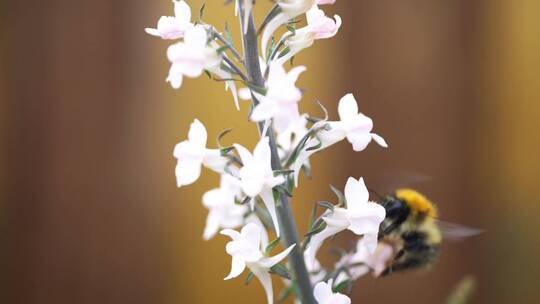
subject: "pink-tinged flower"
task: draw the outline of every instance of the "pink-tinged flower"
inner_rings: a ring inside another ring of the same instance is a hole
[[[287,73],[281,65],[276,63],[271,63],[267,83],[267,91],[265,96],[260,100],[260,104],[255,107],[251,115],[251,120],[256,121],[264,121],[273,118],[274,126],[279,133],[287,128],[291,122],[298,120],[300,116],[297,103],[301,100],[302,94],[300,90],[295,84],[300,74],[307,69],[303,66],[299,66],[292,69]]]
[[[318,133],[316,138],[310,138],[301,152],[293,165],[295,184],[298,187],[298,179],[301,168],[311,155],[328,147],[346,138],[352,145],[354,151],[359,152],[365,149],[372,139],[381,146],[387,148],[388,146],[384,139],[380,136],[371,132],[373,128],[373,122],[370,118],[363,114],[359,113],[357,103],[353,95],[349,93],[340,99],[338,110],[340,121],[320,121],[311,128],[320,128],[326,124],[328,130],[322,130]],[[319,145],[318,149],[312,149],[307,151],[308,148],[313,147]]]
[[[203,204],[209,211],[203,236],[204,240],[209,240],[215,236],[219,230],[224,228],[233,229],[242,226],[244,222],[244,215],[249,211],[247,206],[238,204],[235,203],[235,198],[240,194],[240,190],[234,180],[235,178],[224,173],[221,177],[220,187],[208,191],[203,195],[202,200]]]
[[[277,3],[281,9],[281,12],[274,17],[266,26],[262,34],[261,43],[263,58],[266,58],[266,53],[269,41],[273,34],[279,27],[287,22],[292,19],[308,11],[316,2],[316,0],[279,0]]]
[[[322,217],[326,224],[326,228],[313,236],[306,250],[307,259],[305,264],[314,264],[316,253],[326,239],[346,229],[351,231],[357,235],[364,235],[364,243],[369,253],[374,251],[377,245],[377,237],[380,223],[384,220],[386,213],[384,207],[374,202],[369,202],[369,194],[362,177],[358,180],[350,177],[347,182],[344,193],[347,204],[346,208],[338,207],[328,214]]]
[[[204,26],[197,25],[190,28],[186,31],[184,41],[170,46],[167,51],[167,56],[170,62],[172,63],[167,80],[173,88],[178,89],[182,83],[183,76],[194,78],[200,76],[204,70],[212,70],[219,66],[222,57],[218,54],[216,46],[207,44],[208,40],[207,32]]]
[[[191,10],[189,6],[185,1],[181,0],[182,1],[173,1],[174,7],[175,17],[167,16],[162,16],[159,20],[157,24],[157,28],[146,28],[145,30],[148,34],[159,37],[163,39],[178,39],[183,37],[187,29],[192,26],[190,21],[191,17]]]
[[[196,181],[200,176],[202,165],[216,172],[223,173],[227,162],[227,159],[221,156],[219,149],[206,149],[207,133],[205,127],[199,120],[195,119],[191,125],[188,134],[188,139],[177,144],[174,149],[173,155],[178,161],[175,171],[177,182],[177,186],[180,187],[184,185],[188,185]]]
[[[332,37],[336,35],[342,23],[340,16],[334,15],[335,20],[326,16],[323,10],[319,9],[317,5],[314,5],[310,10],[306,12],[307,21],[308,25],[307,26],[310,32],[314,33],[314,39],[324,39]]]
[[[261,230],[257,225],[250,223],[243,227],[240,232],[229,229],[222,230],[221,234],[229,236],[232,240],[226,246],[226,252],[232,256],[232,265],[230,274],[224,279],[227,280],[237,277],[243,272],[246,267],[259,279],[266,293],[269,304],[273,304],[273,293],[271,276],[268,271],[272,267],[288,256],[288,255],[295,245],[289,247],[280,253],[272,257],[265,257],[263,253],[263,249],[261,245]]]
[[[317,5],[314,5],[311,9],[306,12],[307,22],[307,26],[296,30],[294,34],[289,32],[284,35],[285,43],[289,50],[287,54],[277,60],[279,61],[277,62],[284,63],[304,49],[309,47],[313,44],[315,40],[330,38],[336,35],[342,23],[340,16],[336,15],[334,16],[335,20],[326,16],[323,10],[319,9]]]
[[[243,165],[238,174],[240,179],[240,183],[242,190],[247,196],[251,198],[251,206],[254,207],[254,198],[258,196],[262,199],[272,219],[277,236],[280,235],[272,188],[283,183],[285,179],[282,175],[274,176],[271,166],[271,155],[268,137],[263,137],[256,146],[252,155],[246,148],[236,143],[234,146],[240,157]]]
[[[334,4],[335,4],[336,0],[317,0],[317,4],[319,5]]]
[[[350,304],[351,302],[350,298],[340,293],[335,293],[332,291],[333,281],[331,278],[328,283],[324,282],[320,282],[314,286],[314,296],[318,304]]]
[[[357,243],[355,252],[344,256],[336,264],[336,269],[342,267],[347,269],[347,272],[341,272],[336,279],[336,285],[347,280],[356,280],[362,276],[372,271],[374,276],[379,276],[387,267],[390,260],[392,260],[395,255],[394,247],[384,242],[379,242],[375,250],[371,253],[368,249],[370,241],[362,238]]]

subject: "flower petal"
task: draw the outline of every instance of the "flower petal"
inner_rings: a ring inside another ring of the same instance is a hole
[[[347,140],[352,144],[353,148],[354,151],[359,152],[364,150],[372,140],[371,134],[366,132],[351,132],[347,134]]]
[[[347,210],[355,210],[360,204],[364,204],[368,202],[369,198],[369,194],[368,190],[365,185],[364,181],[362,177],[357,180],[350,176],[346,184],[344,193],[347,201]]]
[[[160,35],[159,31],[155,28],[145,28],[145,32],[153,36],[155,36],[159,37]]]
[[[286,78],[287,76],[288,81],[295,83],[300,75],[302,73],[307,70],[305,66],[296,66],[288,72]]]
[[[207,132],[205,126],[197,119],[195,119],[191,125],[188,134],[188,138],[190,142],[204,149],[206,145],[207,137]]]
[[[215,236],[219,230],[220,226],[220,222],[219,217],[215,212],[210,211],[207,217],[206,222],[205,228],[203,234],[203,239],[205,240],[209,240]]]
[[[228,280],[239,276],[244,270],[246,266],[245,262],[240,258],[235,256],[232,256],[232,261],[231,270],[228,276],[224,278],[224,280]]]
[[[223,174],[225,173],[225,168],[228,162],[228,158],[221,156],[220,149],[205,149],[204,157],[202,162],[205,167],[218,173]]]
[[[169,82],[174,89],[178,89],[181,87],[183,78],[183,73],[182,75],[181,69],[179,65],[173,63],[170,68],[169,71],[168,77],[166,78],[166,82]]]
[[[258,164],[263,168],[267,167],[270,168],[271,162],[271,155],[269,143],[269,139],[266,135],[265,137],[261,138],[259,142],[257,144],[253,152],[253,155],[254,161]]]
[[[177,181],[177,186],[179,187],[191,184],[197,180],[200,176],[201,172],[201,163],[193,160],[183,160],[179,159],[177,165],[175,169],[175,173]]]
[[[186,31],[185,35],[184,40],[186,44],[201,49],[207,44],[207,32],[203,25],[197,25],[193,27]]]
[[[293,244],[286,249],[280,253],[272,257],[268,258],[264,258],[259,262],[261,266],[265,267],[266,268],[270,268],[275,265],[277,264],[289,255],[289,253],[293,250],[296,245],[297,244]]]
[[[238,240],[241,236],[240,232],[237,231],[232,229],[224,229],[220,231],[220,234],[228,236],[234,241]]]
[[[349,93],[342,97],[339,102],[338,107],[338,112],[339,116],[342,121],[345,120],[353,118],[358,114],[358,106],[356,100],[353,95],[354,94]]]
[[[380,224],[384,220],[386,213],[385,208],[376,203],[369,202],[356,207],[347,214],[350,224],[351,225],[347,228],[358,235],[362,235],[368,233],[378,233]]]
[[[380,135],[373,133],[371,133],[372,138],[376,143],[385,148],[388,148],[388,145],[384,139]]]
[[[260,250],[261,236],[261,231],[260,227],[253,223],[250,223],[246,225],[241,229],[241,233],[243,237],[249,243],[251,247],[254,247],[258,249],[256,250]]]
[[[256,265],[251,265],[250,263],[250,269],[253,273],[259,280],[265,291],[267,298],[267,300],[268,304],[273,304],[273,292],[271,276],[268,272],[268,269],[259,267]]]
[[[316,254],[319,249],[323,244],[324,240],[346,229],[346,227],[340,226],[327,225],[325,229],[318,233],[312,236],[311,240],[308,246],[305,251],[306,261],[307,267],[310,268],[314,267],[316,259]]]
[[[276,107],[276,103],[271,101],[266,101],[263,99],[253,110],[251,114],[250,119],[257,122],[266,120],[272,118],[275,114],[277,110]]]
[[[332,295],[332,290],[330,285],[325,282],[320,282],[315,285],[314,290],[314,296],[318,303],[327,303],[327,301]]]
[[[191,10],[189,6],[185,1],[181,0],[182,1],[173,1],[174,3],[174,7],[175,17],[182,21],[190,22],[191,18]]]
[[[252,163],[253,163],[253,157],[252,155],[246,148],[239,144],[234,144],[233,146],[239,155],[241,160],[244,165],[244,166],[249,165]]]
[[[263,189],[260,194],[260,196],[264,203],[272,219],[272,220],[277,237],[281,236],[280,235],[280,229],[276,211],[274,198],[273,196],[272,189]]]

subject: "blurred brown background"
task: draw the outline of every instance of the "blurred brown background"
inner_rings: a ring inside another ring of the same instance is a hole
[[[239,114],[221,85],[205,79],[186,79],[180,92],[172,90],[164,81],[169,66],[164,53],[169,43],[145,35],[143,27],[154,26],[159,16],[173,13],[170,1],[126,1],[10,0],[0,2],[0,95],[1,101],[0,244],[0,302],[13,304],[68,303],[263,303],[263,292],[258,283],[243,287],[243,279],[223,282],[231,263],[224,251],[225,237],[203,242],[201,237],[206,214],[199,197],[217,183],[217,177],[207,171],[194,187],[175,188],[172,146],[185,138],[189,124],[196,116],[207,125],[210,139],[224,128],[236,128],[227,139],[252,146],[258,133],[245,119],[247,104]],[[346,142],[313,157],[314,178],[303,180],[293,203],[303,233],[309,208],[316,199],[333,199],[328,183],[342,188],[347,176],[364,176],[373,189],[408,183],[407,175],[429,175],[429,181],[414,185],[438,203],[444,219],[488,230],[484,235],[463,242],[446,244],[439,264],[432,271],[407,274],[379,280],[363,277],[354,288],[352,303],[442,303],[455,284],[466,274],[473,274],[479,281],[474,303],[535,303],[540,295],[537,285],[540,279],[539,202],[537,191],[540,180],[540,0],[429,1],[425,0],[339,0],[337,5],[324,7],[327,12],[341,15],[345,22],[336,39],[320,41],[295,59],[309,68],[298,84],[307,90],[302,108],[317,114],[313,101],[320,98],[335,119],[338,99],[347,92],[354,92],[362,111],[375,119],[375,130],[391,143],[388,151],[372,145],[363,153],[353,153]],[[236,32],[232,7],[213,0],[207,2],[206,19],[221,28],[225,17]],[[203,1],[189,1],[196,12]],[[263,8],[256,8],[260,22]],[[267,1],[258,1],[260,6],[269,7]]]

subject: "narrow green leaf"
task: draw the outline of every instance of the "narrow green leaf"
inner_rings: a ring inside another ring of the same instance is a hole
[[[287,47],[289,46],[285,47],[281,53],[279,54],[278,58],[280,58],[284,56],[291,51],[289,47]]]
[[[325,201],[318,201],[317,204],[323,207],[332,211],[334,210],[335,206],[329,202]]]
[[[234,129],[230,128],[222,131],[217,135],[216,140],[218,147],[223,147],[222,143],[221,145],[221,140]]]
[[[291,278],[291,276],[287,268],[283,265],[278,263],[270,268],[269,273],[277,275],[290,280]]]
[[[318,204],[314,204],[314,205],[311,212],[310,216],[308,220],[308,229],[311,229],[315,220],[315,218],[317,214],[317,210]]]
[[[235,204],[236,203],[240,205],[245,205],[249,203],[251,199],[251,198],[246,196],[242,201],[239,201],[235,200]]]
[[[316,138],[318,142],[316,145],[306,148],[306,151],[311,151],[319,149],[322,147],[322,143],[318,137],[316,137]]]
[[[343,293],[348,289],[352,282],[350,280],[346,280],[342,282],[341,282],[333,288],[333,290],[334,292]]]
[[[339,202],[338,206],[342,206],[340,205],[346,206],[346,200],[344,195],[340,190],[336,188],[332,185],[330,185],[331,189],[338,198]]]
[[[226,50],[230,48],[229,45],[224,45],[220,47],[215,51],[220,55],[226,51]]]
[[[220,149],[220,155],[222,156],[226,156],[230,151],[234,150],[234,147],[232,146],[228,147],[225,147]]]
[[[291,193],[289,192],[287,188],[286,189],[283,185],[279,185],[274,188],[274,189],[280,193],[281,193],[289,197],[293,197]]]
[[[247,276],[245,280],[245,285],[249,285],[253,279],[254,277],[254,273],[250,271]]]
[[[224,28],[225,33],[225,37],[224,37],[230,46],[234,46],[232,36],[230,32],[228,27],[228,23],[226,21]]]
[[[280,292],[277,299],[280,303],[285,301],[294,291],[294,287],[292,286],[287,288],[286,288],[280,291]]]
[[[261,24],[257,31],[257,36],[261,35],[260,34],[264,29],[268,23],[282,11],[280,6],[276,4],[275,4],[265,18]]]
[[[288,23],[286,27],[294,36],[296,33],[296,29],[295,24],[290,23],[289,24]]]
[[[199,11],[199,19],[202,19],[204,14],[205,6],[207,4],[203,3]]]
[[[326,224],[323,220],[316,228],[312,230],[305,234],[305,237],[310,237],[320,232],[326,228]]]
[[[274,170],[273,173],[274,176],[283,175],[289,175],[295,172],[294,171],[294,170],[283,169],[281,170]]]
[[[274,240],[267,245],[265,249],[264,255],[267,256],[268,256],[275,247],[279,244],[280,239],[278,236],[278,238]]]

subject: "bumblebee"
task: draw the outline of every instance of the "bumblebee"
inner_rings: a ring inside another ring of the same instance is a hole
[[[438,214],[437,208],[430,200],[420,193],[411,189],[398,189],[394,193],[383,198],[380,203],[386,209],[386,217],[381,226],[379,236],[379,242],[392,246],[394,255],[386,264],[386,268],[379,275],[386,276],[396,272],[422,268],[428,268],[438,259],[443,238],[461,238],[477,234],[479,230],[442,222],[437,220]]]

